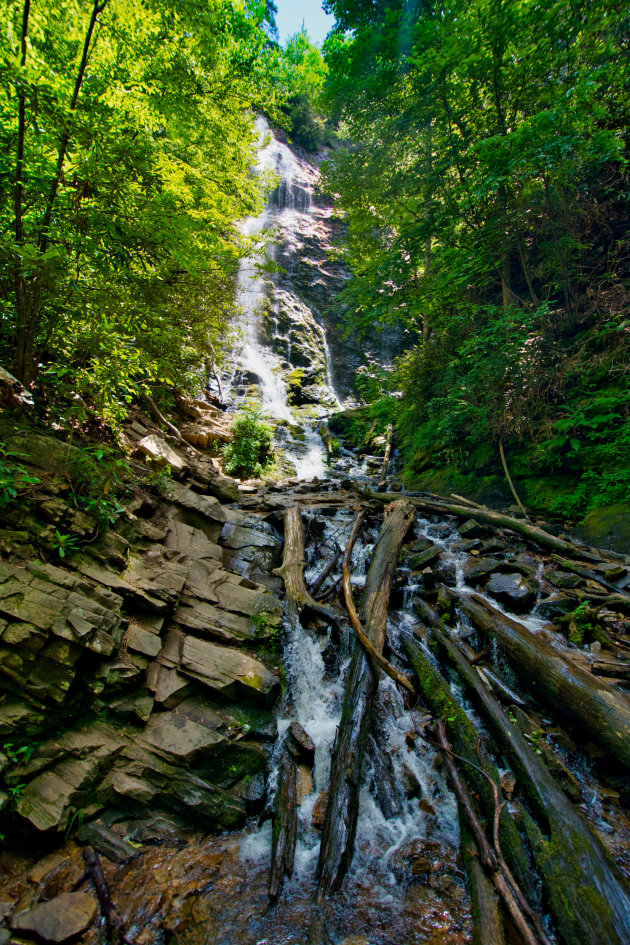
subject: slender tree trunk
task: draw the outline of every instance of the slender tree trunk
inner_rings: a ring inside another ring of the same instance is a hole
[[[64,164],[71,135],[71,115],[75,112],[91,49],[92,40],[98,17],[105,8],[109,0],[94,0],[90,19],[85,36],[82,55],[69,108],[70,115],[65,124],[59,144],[55,172],[51,182],[37,239],[37,248],[42,257],[49,247],[52,216],[62,177]],[[17,341],[16,374],[24,385],[28,385],[32,379],[37,331],[39,326],[42,297],[42,277],[27,286],[19,270],[16,274]],[[20,178],[16,183],[15,202],[16,210],[16,238],[19,227],[22,245],[24,241],[22,208],[24,196],[23,179],[23,168],[25,125],[25,98],[23,103],[18,102],[21,119],[18,130],[18,146],[16,171]],[[22,49],[23,65],[26,60],[26,43],[28,26],[29,0],[25,0],[22,36]],[[20,141],[20,126],[22,130]]]

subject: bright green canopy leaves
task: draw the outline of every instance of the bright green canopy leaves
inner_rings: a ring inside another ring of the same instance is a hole
[[[503,436],[541,437],[548,412],[565,397],[564,350],[580,332],[591,331],[585,351],[598,335],[600,347],[616,348],[623,340],[628,298],[622,287],[628,276],[628,106],[630,87],[627,48],[629,15],[626,3],[566,0],[457,0],[444,6],[429,0],[328,0],[327,9],[337,17],[337,27],[325,42],[331,103],[351,144],[331,161],[328,171],[330,190],[339,194],[349,222],[348,259],[352,274],[344,295],[356,324],[404,322],[416,342],[408,352],[394,381],[407,392],[403,409],[410,453],[459,463]]]
[[[33,0],[23,5],[2,3],[2,93],[0,97],[0,211],[3,234],[0,245],[1,312],[4,353],[27,381],[38,359],[58,378],[67,371],[75,390],[112,420],[122,405],[143,385],[191,385],[222,342],[233,296],[232,281],[240,253],[236,223],[259,207],[260,187],[249,171],[257,139],[251,113],[262,105],[273,114],[276,94],[263,24],[266,5],[235,0],[151,1],[141,5],[123,0],[96,3],[68,0],[52,5]]]

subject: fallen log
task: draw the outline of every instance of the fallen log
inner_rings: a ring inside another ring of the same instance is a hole
[[[532,691],[555,711],[559,711],[571,722],[580,724],[589,731],[595,740],[609,750],[617,759],[630,769],[630,700],[602,679],[579,666],[520,623],[500,612],[477,593],[461,598],[449,589],[448,594],[457,598],[462,611],[484,633],[495,640],[510,660],[517,674],[526,679]]]
[[[389,424],[387,428],[385,452],[378,485],[378,489],[384,486],[386,481],[388,469],[391,460],[391,456],[393,441],[393,425]]]
[[[328,622],[338,626],[339,620],[332,610],[325,607],[314,599],[307,589],[304,577],[305,559],[305,546],[304,529],[301,514],[299,507],[294,505],[286,510],[284,517],[285,529],[285,536],[282,565],[273,572],[284,580],[289,615],[297,619],[304,611],[308,610]]]
[[[439,626],[435,624],[430,631],[473,696],[476,704],[496,734],[528,800],[538,814],[547,836],[533,848],[533,856],[543,878],[552,912],[564,941],[573,945],[590,945],[595,941],[604,945],[628,945],[630,941],[630,893],[622,876],[602,842],[579,811],[558,786],[543,760],[533,749],[493,696],[488,692],[460,649]]]
[[[323,828],[318,867],[318,899],[328,895],[340,887],[353,855],[358,813],[358,802],[360,782],[378,680],[361,645],[356,642],[347,681],[341,718],[333,753],[328,803]],[[385,519],[373,551],[364,594],[364,612],[367,638],[377,652],[382,652],[385,638],[391,579],[405,537],[415,518],[415,509],[405,500],[398,499],[385,513]],[[354,534],[359,533],[355,523]],[[346,552],[346,563],[350,555]]]
[[[297,833],[297,772],[295,759],[288,750],[284,750],[278,776],[278,784],[274,806],[272,840],[271,866],[268,887],[268,896],[271,902],[277,901],[285,876],[291,877],[293,871]]]
[[[525,945],[551,945],[543,931],[541,921],[533,922],[534,914],[516,885],[498,849],[490,844],[475,811],[473,802],[452,759],[442,720],[437,722],[437,740],[443,750],[443,756],[450,782],[457,798],[460,812],[473,836],[479,852],[482,865],[489,871],[491,879],[507,911],[519,932]],[[495,800],[497,807],[494,823],[497,827],[501,811],[498,805],[498,791]],[[532,931],[528,919],[536,926],[536,934]]]
[[[469,763],[470,769],[467,774],[469,784],[478,793],[485,817],[492,823],[496,810],[495,794],[486,775],[490,776],[498,789],[500,782],[499,772],[494,765],[486,764],[483,776],[478,770],[480,764],[479,751],[479,735],[471,720],[455,698],[448,684],[410,636],[404,639],[404,648],[416,675],[421,698],[433,715],[443,720],[450,740],[459,755]],[[504,811],[499,824],[500,845],[506,859],[520,886],[529,898],[533,899],[537,884],[531,872],[528,855],[518,828],[508,811]],[[432,609],[425,605],[435,615],[435,619],[440,620]]]
[[[313,596],[318,593],[318,592],[326,580],[334,571],[342,555],[342,550],[340,547],[331,558],[327,565],[314,581],[309,585],[309,591]]]
[[[451,503],[442,500],[430,499],[410,495],[404,497],[417,508],[432,513],[444,513],[467,519],[472,517],[475,521],[497,528],[506,528],[518,533],[539,545],[564,554],[580,554],[583,550],[572,543],[551,534],[531,523],[480,507],[473,510],[468,506]],[[364,498],[384,504],[390,502],[396,497],[396,493],[387,493],[373,492],[361,488],[355,484],[353,489]]]
[[[473,849],[473,839],[460,813],[461,831],[461,842],[464,868],[467,878],[472,901],[473,924],[473,945],[504,945],[503,923],[499,907],[499,900],[491,881],[482,867],[476,854]]]
[[[326,448],[328,460],[331,460],[339,450],[339,446],[338,442],[336,443],[331,433],[327,423],[321,420],[318,427],[319,433],[323,441]]]

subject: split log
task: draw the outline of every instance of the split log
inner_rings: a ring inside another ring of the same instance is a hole
[[[461,505],[447,502],[440,499],[427,499],[411,495],[406,497],[415,507],[423,511],[439,514],[449,514],[462,518],[468,519],[472,517],[478,522],[497,528],[506,528],[518,533],[539,545],[560,553],[569,554],[580,554],[583,550],[572,543],[553,535],[534,525],[520,519],[516,519],[502,513],[482,508],[477,509],[473,512],[469,506]],[[360,495],[369,500],[384,503],[390,502],[396,497],[396,493],[377,493],[362,489],[355,484],[354,488]]]
[[[373,702],[378,688],[378,680],[359,642],[355,646],[347,681],[341,719],[333,753],[329,794],[318,864],[318,898],[328,895],[340,887],[353,855],[358,813],[358,801],[361,775],[372,715]],[[365,586],[364,607],[366,634],[374,649],[380,653],[384,645],[391,579],[406,535],[415,518],[415,509],[407,501],[398,499],[385,513],[385,519],[374,548]]]
[[[291,877],[293,871],[297,833],[297,772],[295,759],[288,750],[284,750],[279,770],[273,823],[271,864],[268,888],[268,897],[273,902],[277,901],[285,876]]]
[[[299,507],[294,505],[286,510],[284,518],[285,528],[283,559],[282,566],[272,572],[283,578],[285,586],[289,615],[297,619],[305,610],[309,610],[315,615],[323,618],[326,622],[338,625],[339,621],[336,615],[313,598],[307,589],[304,577],[305,559],[305,546],[304,529],[301,514]]]
[[[125,933],[124,921],[111,898],[108,885],[103,872],[99,854],[95,849],[85,848],[82,853],[86,866],[86,871],[94,886],[105,922],[107,931],[107,937],[111,945],[133,945]]]
[[[596,741],[607,749],[626,766],[630,769],[630,699],[602,679],[587,671],[555,649],[547,642],[529,631],[524,625],[500,612],[476,593],[467,598],[458,598],[461,611],[484,633],[495,640],[510,660],[517,674],[526,679],[532,691],[555,711],[559,711],[572,723],[578,723],[588,730]],[[450,589],[448,595],[458,597]]]
[[[391,459],[393,440],[393,427],[390,423],[387,428],[385,452],[380,476],[378,486],[380,488],[384,486],[386,481],[388,469]]]
[[[552,912],[563,939],[572,945],[590,945],[594,941],[608,945],[628,945],[630,941],[630,893],[620,872],[598,836],[556,783],[542,758],[536,753],[493,696],[487,691],[459,648],[439,626],[435,625],[431,631],[473,696],[478,707],[496,734],[527,798],[537,812],[549,835],[533,848],[533,856],[544,880]]]

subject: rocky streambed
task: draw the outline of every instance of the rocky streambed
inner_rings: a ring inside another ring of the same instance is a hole
[[[410,497],[416,517],[392,578],[384,655],[415,683],[411,702],[388,677],[380,676],[358,789],[358,827],[350,865],[338,893],[317,899],[318,858],[348,665],[355,643],[341,591],[341,559],[360,509],[365,519],[348,562],[357,603],[380,535],[383,510],[401,495],[367,493],[334,479],[241,485],[221,475],[208,457],[167,441],[146,417],[138,417],[125,429],[131,449],[168,460],[179,479],[156,476],[128,498],[115,528],[107,528],[76,502],[76,447],[41,433],[19,434],[24,461],[41,482],[2,512],[0,579],[0,765],[1,769],[0,942],[122,940],[111,914],[121,919],[126,940],[139,943],[311,943],[467,942],[480,933],[467,827],[462,834],[446,758],[422,733],[439,716],[461,755],[467,742],[457,726],[471,725],[483,757],[498,766],[501,802],[521,838],[521,882],[551,941],[586,941],[583,916],[577,924],[554,894],[553,823],[534,800],[524,771],[501,743],[447,646],[455,645],[481,686],[503,709],[555,786],[587,832],[623,889],[630,865],[625,752],[592,721],[539,685],[507,645],[504,625],[553,658],[623,712],[630,666],[630,572],[626,558],[576,545],[541,529],[523,535],[514,519],[495,524],[490,511],[421,495]],[[305,530],[304,565],[309,589],[334,620],[305,607],[299,620],[286,606],[284,583],[276,571],[283,559],[285,510],[297,506]],[[290,755],[295,773],[295,852],[275,905],[268,898],[270,857],[281,813],[283,759]],[[220,424],[200,414],[188,436],[218,436]],[[575,871],[576,891],[588,901],[588,878]],[[623,921],[616,937],[599,936],[599,941],[626,941]],[[100,878],[114,910],[108,916]]]

